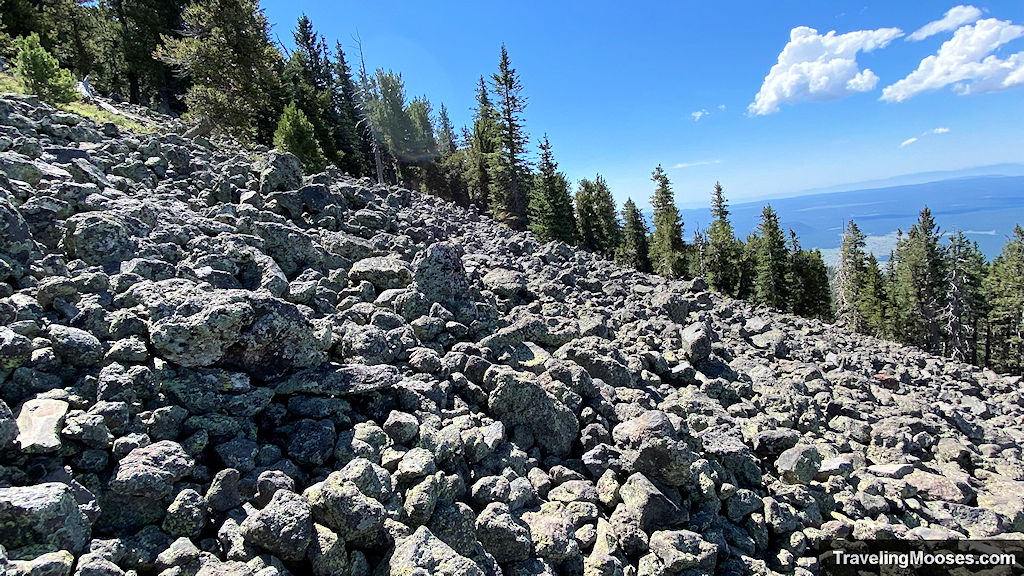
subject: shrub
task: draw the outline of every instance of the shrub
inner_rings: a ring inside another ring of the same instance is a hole
[[[43,100],[52,104],[66,104],[76,99],[75,83],[71,74],[68,70],[60,68],[56,59],[41,46],[39,37],[35,32],[30,35],[17,40],[19,50],[16,60],[16,70],[29,92],[38,96]]]
[[[301,161],[305,172],[309,174],[321,172],[326,167],[327,161],[318,143],[315,138],[313,126],[304,113],[292,102],[284,109],[275,132],[273,141],[276,148],[292,153]]]

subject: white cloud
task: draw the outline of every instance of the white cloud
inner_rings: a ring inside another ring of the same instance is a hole
[[[704,117],[710,114],[706,109],[702,109],[691,113],[691,116],[695,122],[699,121]]]
[[[945,134],[950,132],[950,129],[946,127],[939,127],[926,131],[921,134],[921,137],[925,137],[927,136]],[[901,148],[905,147],[918,141],[920,137],[912,137],[902,142],[899,146]]]
[[[726,106],[725,104],[721,104],[717,107],[719,111],[724,111],[726,110]]]
[[[714,160],[710,160],[678,163],[671,167],[674,169],[680,169],[701,166],[709,165],[713,165],[723,163],[719,158]]]
[[[814,29],[807,27],[798,27],[791,30],[791,38],[778,57],[778,63],[771,68],[753,102],[747,107],[750,115],[764,115],[777,112],[781,104],[792,104],[803,100],[822,101],[838,99],[853,93],[871,91],[876,85],[879,79],[870,69],[860,70],[856,58],[858,52],[868,52],[884,47],[903,34],[899,28],[885,28],[874,30],[864,30],[838,35],[833,30],[822,36]]]
[[[944,134],[950,132],[950,129],[945,127],[937,127],[925,133],[928,134],[933,134],[937,135],[940,134]]]
[[[963,25],[975,22],[979,20],[982,14],[981,10],[973,6],[967,5],[960,5],[954,7],[947,11],[942,19],[930,22],[909,35],[906,39],[908,41],[920,41],[936,34],[949,31],[954,30]]]
[[[918,141],[918,137],[912,137],[905,140],[898,146],[901,148],[905,147]]]
[[[1024,35],[1024,27],[995,19],[986,19],[957,29],[952,38],[942,44],[937,53],[922,60],[917,69],[904,78],[885,88],[880,99],[885,101],[902,102],[922,92],[937,90],[952,84],[955,92],[962,95],[999,91],[1024,84],[1024,52],[1019,52],[1004,59],[990,54],[999,47]]]

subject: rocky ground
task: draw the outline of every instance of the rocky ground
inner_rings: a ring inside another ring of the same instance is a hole
[[[3,96],[0,104],[0,259],[0,573],[41,575],[495,575],[814,574],[819,553],[835,538],[978,538],[1024,532],[1024,398],[1020,381],[812,321],[774,313],[710,293],[702,282],[675,282],[637,273],[560,244],[543,244],[436,198],[331,172],[303,178],[295,157],[270,151],[244,153],[173,135],[139,137],[58,112],[30,98]]]

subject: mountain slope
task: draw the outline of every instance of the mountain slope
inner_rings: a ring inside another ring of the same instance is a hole
[[[623,268],[561,244],[542,244],[467,210],[421,194],[329,172],[302,179],[294,157],[274,152],[249,155],[172,135],[135,137],[61,115],[31,99],[5,97],[0,104],[9,151],[0,152],[0,255],[0,398],[0,541],[17,571],[48,566],[145,574],[578,574],[813,573],[832,539],[986,537],[1024,529],[1024,477],[1021,381],[721,297],[698,282],[672,282]]]

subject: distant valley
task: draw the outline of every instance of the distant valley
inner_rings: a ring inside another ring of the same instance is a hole
[[[941,231],[948,233],[960,229],[976,242],[989,260],[998,255],[1016,223],[1024,224],[1024,174],[1008,175],[989,175],[954,176],[943,180],[830,192],[820,192],[802,196],[741,203],[730,206],[731,220],[741,240],[757,228],[763,205],[770,204],[779,215],[784,229],[791,229],[798,233],[802,247],[821,249],[830,265],[837,255],[844,224],[852,218],[868,237],[868,248],[881,260],[886,260],[896,241],[897,230],[907,231],[915,222],[922,207],[929,206]],[[706,230],[711,220],[708,207],[680,209],[688,240],[697,226]],[[1021,171],[1022,165],[999,165],[1000,172]],[[931,173],[935,176],[959,173]]]

